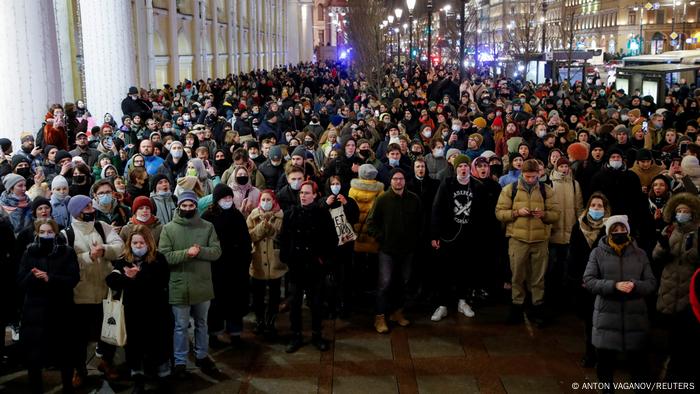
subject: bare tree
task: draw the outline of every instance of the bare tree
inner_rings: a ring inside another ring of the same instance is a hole
[[[543,0],[522,0],[514,5],[512,24],[508,29],[509,33],[506,40],[509,48],[509,52],[514,58],[518,58],[523,60],[525,68],[524,75],[526,76],[528,71],[529,63],[538,51],[540,42],[542,26],[538,21],[538,17],[541,13]]]
[[[559,26],[559,32],[562,43],[562,47],[567,50],[567,82],[570,83],[571,65],[573,61],[573,52],[575,48],[575,20],[578,14],[577,6],[568,6],[565,4],[561,4],[561,20]]]
[[[379,28],[384,16],[389,14],[384,0],[348,0],[348,23],[347,28],[348,38],[353,50],[354,65],[357,71],[364,75],[370,88],[377,93],[381,92],[384,81],[384,66],[386,38],[387,31]]]

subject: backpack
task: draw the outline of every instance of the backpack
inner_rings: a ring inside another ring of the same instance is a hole
[[[546,192],[545,183],[541,182],[538,182],[539,188],[543,199],[543,203],[547,202],[546,201]],[[512,183],[511,184],[512,189],[511,194],[511,200],[514,201],[517,191],[518,181],[516,181]]]
[[[103,242],[103,244],[107,244],[107,241],[105,231],[101,221],[96,221],[94,227],[97,232],[100,236]],[[73,227],[69,227],[64,230],[66,234],[67,241],[69,246],[74,247],[75,235],[74,229],[71,228]]]

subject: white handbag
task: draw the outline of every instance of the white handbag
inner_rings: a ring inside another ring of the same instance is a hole
[[[122,290],[122,294],[118,300],[114,300],[110,291],[107,298],[103,300],[103,319],[101,333],[101,340],[106,343],[120,347],[126,345],[127,339],[123,301],[124,290]]]

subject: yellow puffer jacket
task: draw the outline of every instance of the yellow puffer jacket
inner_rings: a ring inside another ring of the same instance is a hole
[[[288,270],[287,265],[281,262],[279,256],[280,252],[278,247],[275,247],[275,241],[281,229],[283,218],[283,211],[279,210],[275,212],[262,212],[259,208],[255,208],[251,212],[247,219],[247,226],[252,240],[253,246],[252,258],[249,270],[250,276],[256,279],[263,280],[277,279],[283,276]]]
[[[371,209],[374,202],[379,195],[383,193],[385,187],[382,183],[375,180],[367,180],[355,178],[351,180],[351,187],[348,194],[351,198],[355,200],[359,208],[360,213],[359,220],[354,226],[354,230],[358,236],[354,248],[355,252],[368,253],[378,253],[379,245],[375,239],[369,235],[367,230],[366,221],[368,214]]]
[[[577,181],[573,180],[571,174],[564,175],[554,170],[551,175],[552,187],[554,194],[553,200],[556,202],[560,212],[559,219],[552,225],[551,230],[550,242],[557,244],[568,244],[571,236],[572,229],[582,211],[583,207],[582,197],[580,185]]]
[[[532,243],[546,241],[549,237],[548,225],[557,222],[559,215],[558,207],[553,195],[553,189],[549,186],[545,184],[546,201],[543,201],[539,186],[534,186],[529,194],[523,185],[523,181],[519,180],[517,185],[518,189],[515,198],[511,199],[513,184],[509,184],[504,187],[499,197],[496,209],[496,216],[498,220],[506,224],[506,236],[511,237],[526,243]],[[525,217],[513,217],[514,212],[521,208],[528,208],[531,212],[537,209],[546,211],[542,219],[531,216]]]

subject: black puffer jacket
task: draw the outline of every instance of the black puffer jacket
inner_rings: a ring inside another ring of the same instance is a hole
[[[594,308],[592,342],[596,348],[621,351],[632,350],[641,350],[646,347],[649,328],[649,323],[646,303],[644,297],[654,292],[656,284],[649,261],[644,251],[633,242],[624,248],[622,255],[618,256],[608,244],[608,236],[601,239],[598,245],[591,253],[583,278],[585,285],[596,297]],[[615,284],[621,281],[632,281],[635,285],[632,293],[626,294],[616,289]]]
[[[338,243],[335,227],[329,211],[321,207],[316,202],[308,206],[294,206],[284,212],[284,217],[280,237],[280,260],[288,265],[291,270],[299,269],[301,263],[321,263],[329,260]]]

